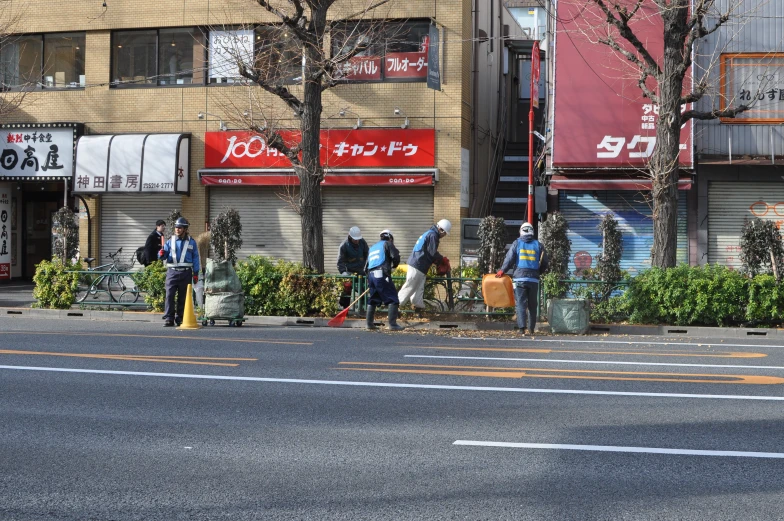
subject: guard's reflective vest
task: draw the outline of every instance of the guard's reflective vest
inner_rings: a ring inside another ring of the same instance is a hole
[[[382,240],[378,242],[371,247],[369,251],[368,258],[368,270],[372,270],[379,267],[383,265],[386,260],[385,241]]]
[[[173,268],[178,267],[193,267],[193,262],[185,262],[186,257],[190,244],[190,238],[186,241],[182,241],[183,243],[182,250],[178,261],[176,251],[176,236],[172,235],[170,242],[170,254],[172,258],[175,262],[171,263],[167,263],[167,267]]]
[[[540,243],[534,239],[533,241],[527,242],[518,241],[518,257],[517,268],[520,269],[540,270],[541,248]]]

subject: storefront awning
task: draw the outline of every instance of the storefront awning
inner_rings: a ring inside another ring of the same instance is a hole
[[[574,177],[560,176],[552,176],[550,183],[550,189],[567,190],[618,190],[641,191],[651,190],[653,182],[649,179],[619,178],[592,178],[573,176]],[[684,176],[679,179],[678,184],[678,190],[690,190],[692,185],[692,180],[690,176]]]
[[[125,135],[106,135],[82,136],[77,143],[73,189],[74,193],[131,193],[136,192],[189,194],[189,166],[191,134],[127,134]]]
[[[411,186],[432,186],[438,179],[438,169],[409,169],[402,171],[374,171],[367,169],[342,169],[327,172],[321,185],[328,186],[394,186],[398,187]],[[207,186],[299,186],[299,180],[292,169],[278,169],[274,170],[266,169],[203,169],[198,172],[201,184]]]

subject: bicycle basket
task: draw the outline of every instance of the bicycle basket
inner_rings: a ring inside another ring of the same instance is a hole
[[[123,253],[119,254],[116,259],[116,264],[118,271],[130,271],[135,263],[135,252],[132,252],[128,254]]]

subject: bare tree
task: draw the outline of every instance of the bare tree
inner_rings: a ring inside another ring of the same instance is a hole
[[[320,136],[323,120],[323,92],[347,81],[361,56],[381,56],[376,48],[383,39],[383,46],[395,35],[386,30],[376,10],[392,0],[247,0],[276,16],[280,23],[255,28],[255,48],[251,56],[248,50],[237,47],[229,51],[237,66],[242,82],[250,86],[247,107],[236,100],[228,101],[241,126],[264,137],[267,147],[285,156],[292,164],[299,181],[298,192],[291,191],[293,208],[300,214],[304,265],[320,273],[324,272],[322,186],[325,174],[320,155]],[[298,126],[298,132],[290,132],[290,126]],[[278,100],[277,106],[270,102],[270,98]],[[341,13],[334,12],[338,3]],[[286,124],[293,119],[294,125]]]
[[[740,0],[729,0],[727,10],[719,10],[716,0],[587,0],[597,10],[606,24],[601,35],[593,39],[596,43],[608,46],[630,64],[637,74],[637,83],[643,95],[659,107],[659,122],[656,128],[656,142],[647,168],[652,182],[654,244],[652,254],[652,267],[671,267],[676,265],[677,235],[677,190],[679,175],[680,138],[682,125],[691,120],[708,120],[720,118],[731,118],[748,109],[748,105],[732,103],[728,108],[703,111],[684,108],[703,98],[711,88],[707,74],[694,80],[692,89],[687,79],[692,72],[695,47],[699,41],[717,30],[737,15],[737,11],[744,2]],[[661,19],[663,27],[663,49],[655,49],[635,33],[634,22],[642,20],[646,23],[657,17]],[[597,35],[597,30],[593,27],[592,34]]]

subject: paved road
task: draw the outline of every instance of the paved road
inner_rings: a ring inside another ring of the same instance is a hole
[[[77,520],[446,519],[605,519],[782,520],[784,453],[784,347],[761,340],[719,342],[632,337],[474,339],[347,330],[218,327],[186,332],[164,329],[156,324],[0,318],[0,520]]]

